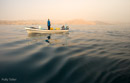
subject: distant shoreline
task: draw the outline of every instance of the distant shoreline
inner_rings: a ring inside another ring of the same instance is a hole
[[[18,20],[14,21],[8,20],[0,20],[0,25],[41,25],[46,24],[46,21],[44,20],[45,21],[41,20]],[[108,25],[111,23],[107,23],[99,21],[89,21],[78,19],[74,20],[62,21],[51,21],[52,24],[75,24],[73,25],[77,24],[75,25],[79,24],[78,25],[84,24],[87,25]]]

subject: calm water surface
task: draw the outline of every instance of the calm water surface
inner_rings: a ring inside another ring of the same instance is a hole
[[[0,25],[0,30],[1,28],[0,35],[0,83],[6,82],[19,83],[130,83],[130,25],[70,25],[71,28],[69,34],[36,34],[28,35],[24,28],[26,26],[24,25]],[[41,26],[45,27],[47,26],[43,25]],[[53,26],[56,27],[60,25],[58,25]],[[36,26],[38,25],[34,25],[32,26]]]

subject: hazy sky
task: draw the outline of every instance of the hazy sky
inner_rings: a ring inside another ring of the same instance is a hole
[[[49,18],[55,20],[62,20],[79,19],[83,19],[92,21],[96,20],[103,21],[120,22],[130,22],[130,0],[0,0],[0,20],[43,20]]]

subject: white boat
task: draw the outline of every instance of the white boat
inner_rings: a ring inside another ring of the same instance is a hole
[[[66,33],[70,31],[68,30],[43,30],[36,28],[28,27],[30,28],[25,28],[28,34],[37,33]]]

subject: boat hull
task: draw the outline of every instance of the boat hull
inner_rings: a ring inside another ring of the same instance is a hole
[[[28,34],[37,33],[66,33],[70,30],[43,30],[37,29],[25,28]]]

